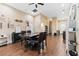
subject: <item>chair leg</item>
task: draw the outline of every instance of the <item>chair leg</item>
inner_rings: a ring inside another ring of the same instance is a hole
[[[20,44],[21,44],[22,47],[22,39]]]
[[[40,44],[38,44],[38,55],[40,55]]]
[[[39,48],[39,55],[42,55],[44,46],[43,47],[43,43],[44,42],[40,43]]]
[[[24,49],[25,47],[24,51],[27,51],[28,49],[28,42],[26,40],[24,43]]]
[[[47,40],[45,40],[45,46],[47,49]]]
[[[23,40],[21,40],[21,45],[22,47]]]

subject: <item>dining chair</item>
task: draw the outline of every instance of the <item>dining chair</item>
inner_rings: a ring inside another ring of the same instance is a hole
[[[26,46],[30,45],[32,49],[33,48],[36,48],[38,52],[38,54],[40,54],[40,50],[44,49],[44,40],[46,40],[46,32],[41,32],[39,35],[39,37],[34,39],[35,40],[28,40],[28,45]],[[47,45],[46,42],[45,44]]]
[[[21,36],[20,34],[21,40],[20,39],[21,43],[21,47],[22,45],[24,42],[24,41],[26,38],[25,33],[26,35],[26,31],[21,31]]]
[[[47,32],[44,32],[44,34],[45,46],[47,49]]]

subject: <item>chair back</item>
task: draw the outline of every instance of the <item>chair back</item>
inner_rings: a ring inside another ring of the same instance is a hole
[[[44,32],[44,40],[46,40],[47,36],[47,32]]]
[[[66,37],[66,31],[63,31],[63,38],[65,41]]]
[[[27,33],[31,33],[31,30],[28,30]]]
[[[26,31],[21,31],[21,35],[25,35],[26,33]]]
[[[39,36],[39,43],[44,41],[46,38],[46,32],[41,32]]]

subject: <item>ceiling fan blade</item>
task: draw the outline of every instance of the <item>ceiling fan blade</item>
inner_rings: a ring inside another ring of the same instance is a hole
[[[37,4],[35,4],[36,9],[37,8]]]
[[[44,5],[44,3],[37,3],[40,5]]]
[[[30,3],[27,5],[33,5],[35,3]]]

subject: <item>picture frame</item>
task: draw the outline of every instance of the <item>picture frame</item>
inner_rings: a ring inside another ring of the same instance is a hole
[[[14,24],[12,24],[8,23],[8,28],[14,28]]]

